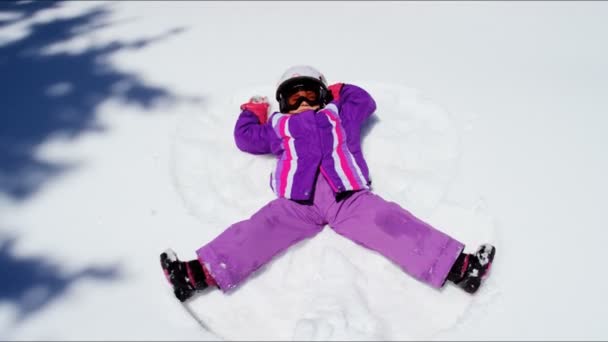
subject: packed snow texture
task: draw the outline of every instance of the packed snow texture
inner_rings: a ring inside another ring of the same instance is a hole
[[[213,340],[217,339],[322,340],[397,340],[420,339],[485,340],[607,340],[605,274],[606,223],[608,102],[608,49],[606,43],[608,2],[230,2],[2,1],[0,9],[0,340]],[[253,156],[237,150],[232,135],[240,104],[257,93],[272,98],[275,83],[287,66],[309,63],[324,72],[329,81],[359,84],[373,95],[379,106],[364,128],[363,144],[375,192],[466,244],[469,252],[485,241],[497,244],[497,254],[490,277],[475,297],[449,284],[439,291],[418,282],[378,254],[338,236],[330,228],[280,254],[229,295],[214,290],[196,297],[187,305],[210,329],[203,329],[174,297],[159,266],[159,253],[171,246],[182,259],[195,258],[195,251],[237,221],[247,218],[274,197],[267,180],[274,163],[273,156]]]

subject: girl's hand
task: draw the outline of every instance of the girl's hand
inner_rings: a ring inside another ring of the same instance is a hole
[[[249,102],[242,104],[240,107],[241,110],[248,110],[254,113],[258,118],[261,124],[265,124],[267,120],[268,115],[269,105],[267,97],[257,95],[250,98]]]

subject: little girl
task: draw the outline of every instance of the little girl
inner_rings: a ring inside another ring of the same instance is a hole
[[[369,172],[361,147],[360,131],[363,123],[376,109],[375,101],[366,91],[354,85],[339,83],[329,86],[323,74],[309,66],[295,66],[287,70],[280,79],[276,92],[280,111],[268,116],[269,103],[265,97],[254,97],[241,106],[241,112],[234,129],[235,142],[240,150],[254,154],[273,154],[277,156],[277,165],[270,177],[270,187],[278,196],[248,219],[235,223],[213,240],[196,251],[197,258],[183,263],[170,248],[160,255],[161,265],[179,300],[185,301],[198,291],[214,285],[225,293],[241,284],[255,271],[282,251],[304,239],[312,237],[328,225],[338,233],[362,246],[376,251],[392,261],[413,277],[435,288],[440,288],[449,280],[469,293],[476,293],[495,256],[495,247],[488,244],[481,245],[474,254],[463,254],[464,245],[460,242],[422,221],[395,203],[386,201],[371,191]]]

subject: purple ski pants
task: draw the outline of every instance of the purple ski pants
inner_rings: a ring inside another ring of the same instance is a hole
[[[417,218],[397,204],[385,200],[368,190],[359,191],[337,203],[334,194],[324,177],[319,175],[317,181],[312,205],[301,204],[284,198],[277,198],[263,207],[250,218],[232,225],[209,243],[197,250],[198,259],[204,263],[222,291],[226,292],[238,286],[259,268],[268,262],[276,255],[298,242],[316,235],[328,224],[335,231],[356,243],[379,253],[398,265],[407,273],[420,281],[436,288],[442,287],[450,269],[465,245]]]

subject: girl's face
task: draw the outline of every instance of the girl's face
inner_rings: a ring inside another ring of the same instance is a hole
[[[310,105],[308,101],[315,103],[318,99],[318,95],[315,91],[305,90],[299,90],[288,97],[287,101],[289,105],[293,106],[297,104],[299,100],[303,97],[308,100],[301,101],[299,107],[295,109],[290,110],[287,114],[297,114],[309,110],[316,110],[320,108],[320,105]]]

